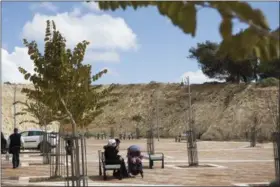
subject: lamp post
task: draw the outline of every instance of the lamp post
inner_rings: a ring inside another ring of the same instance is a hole
[[[160,137],[159,132],[159,123],[158,108],[158,104],[159,92],[157,92],[156,103],[156,116],[157,130],[157,136],[158,142]]]
[[[16,99],[16,92],[17,86],[18,85],[14,84],[14,103],[13,101],[14,107],[14,128],[16,128],[16,103],[15,105]]]

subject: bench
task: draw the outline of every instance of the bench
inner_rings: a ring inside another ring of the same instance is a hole
[[[149,161],[149,168],[152,169],[155,161],[161,161],[162,165],[161,164],[161,168],[164,168],[164,154],[162,153],[157,153],[151,154],[147,153],[149,154],[143,156],[144,159],[148,159]]]
[[[120,171],[121,167],[121,164],[106,164],[106,162],[104,152],[101,152],[101,150],[98,151],[99,163],[99,176],[102,176],[102,171],[103,173],[103,180],[106,180],[107,179],[106,172],[108,170],[114,170],[112,171],[118,170]],[[118,172],[120,173],[119,178],[121,180],[123,176],[122,177],[122,173],[123,172]]]

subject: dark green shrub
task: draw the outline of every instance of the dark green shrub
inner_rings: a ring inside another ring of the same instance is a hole
[[[258,83],[257,84],[258,86],[263,87],[278,86],[279,82],[279,80],[275,78],[271,77],[272,78],[267,78],[262,80]]]

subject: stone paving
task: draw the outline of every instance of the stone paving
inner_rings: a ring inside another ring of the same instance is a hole
[[[254,148],[248,148],[249,142],[216,142],[204,141],[198,142],[198,151],[199,161],[201,165],[210,164],[215,167],[181,168],[177,166],[188,164],[186,146],[186,142],[175,142],[174,139],[163,139],[159,141],[155,140],[155,146],[156,152],[163,152],[165,155],[165,168],[161,170],[160,163],[156,162],[154,169],[146,169],[148,165],[146,159],[144,162],[144,180],[140,177],[118,180],[108,176],[107,181],[103,181],[102,177],[98,177],[98,160],[97,151],[102,148],[106,144],[106,140],[99,140],[89,139],[87,143],[87,167],[89,179],[89,183],[96,186],[112,184],[121,186],[124,184],[131,185],[135,184],[150,185],[154,184],[163,185],[174,185],[211,186],[228,186],[240,183],[266,183],[274,179],[274,168],[272,143],[259,144]],[[11,169],[11,163],[5,162],[5,155],[2,155],[2,181],[9,181],[11,176],[18,177],[20,183],[21,179],[31,178],[41,176],[47,177],[50,169],[48,165],[31,165],[35,163],[42,163],[42,158],[37,154],[21,154],[21,158],[22,166],[17,169]],[[141,146],[145,151],[146,147],[146,140],[123,140],[121,143],[121,149],[120,153],[124,158],[126,154],[126,149],[129,145],[136,144]]]

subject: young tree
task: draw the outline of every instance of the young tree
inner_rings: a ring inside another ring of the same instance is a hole
[[[156,6],[160,14],[169,18],[175,26],[178,26],[185,34],[190,34],[194,37],[196,35],[197,19],[197,13],[200,8],[212,8],[218,11],[222,18],[219,30],[223,38],[222,47],[219,48],[219,54],[226,55],[231,54],[231,56],[237,59],[243,59],[251,55],[252,52],[256,53],[256,56],[266,61],[270,59],[274,59],[275,57],[279,57],[279,32],[280,28],[274,31],[272,31],[266,19],[261,10],[252,8],[247,2],[236,1],[234,2],[204,1],[97,1],[101,10],[115,10],[121,7],[124,11],[128,7],[132,7],[136,10],[138,8],[150,6]],[[233,25],[233,19],[237,19],[241,22],[246,24],[250,27],[240,34],[233,37],[232,35]]]
[[[26,102],[18,101],[16,101],[16,102],[12,104],[17,105],[23,105],[24,107],[21,112],[18,112],[14,115],[26,115],[28,114],[37,120],[24,120],[19,123],[19,124],[28,123],[32,123],[38,125],[38,126],[46,128],[51,122],[56,121],[57,121],[63,118],[64,117],[58,117],[60,116],[54,114],[47,106],[42,103],[37,102],[33,102],[29,100],[24,101]]]
[[[248,129],[250,133],[250,147],[254,147],[256,146],[257,138],[257,134],[260,129],[261,129],[262,117],[257,111],[258,110],[254,111],[253,111],[251,115],[251,119],[252,121],[250,125],[249,124],[249,129]]]
[[[40,150],[44,157],[43,159],[43,163],[48,164],[50,160],[49,159],[48,154],[51,149],[51,145],[48,144],[47,139],[47,125],[54,121],[58,121],[64,118],[62,117],[64,116],[59,116],[57,115],[44,104],[37,101],[30,101],[26,100],[25,102],[20,101],[16,101],[16,102],[12,104],[17,105],[23,105],[24,107],[21,112],[16,113],[15,115],[25,115],[30,114],[35,120],[24,120],[19,123],[19,124],[28,123],[32,123],[37,125],[44,129],[43,139],[42,144],[39,144],[39,150]]]
[[[271,130],[273,131],[280,132],[279,117],[279,106],[278,108],[279,103],[277,103],[277,95],[275,95],[275,96],[271,94],[272,95],[267,96],[266,99],[267,108],[270,119],[272,119],[273,124],[274,128],[274,129]]]
[[[136,122],[136,139],[139,139],[140,135],[139,123],[143,120],[142,116],[139,114],[135,114],[137,115],[133,115],[131,119],[131,120]]]
[[[109,98],[114,85],[105,88],[95,87],[91,83],[97,80],[107,73],[106,69],[101,71],[92,77],[91,72],[91,65],[85,64],[82,63],[85,55],[86,48],[89,42],[85,41],[77,44],[73,51],[66,48],[66,40],[56,28],[55,23],[48,20],[45,37],[44,55],[40,54],[36,41],[28,42],[25,38],[24,41],[25,46],[28,47],[28,53],[33,61],[35,67],[33,75],[21,67],[18,69],[24,76],[25,80],[30,80],[36,90],[25,88],[21,91],[27,94],[29,99],[34,99],[43,103],[57,113],[68,116],[62,121],[64,124],[68,123],[72,124],[72,133],[75,137],[77,134],[77,127],[83,128],[89,125],[97,116],[103,112],[102,108],[115,100]],[[75,173],[71,173],[79,178],[80,174],[80,170],[79,161],[80,163],[79,149],[76,149],[75,156],[76,162],[72,164],[74,172]],[[78,148],[79,144],[78,139],[75,139],[74,147]],[[78,178],[77,185],[80,185],[80,181]]]
[[[115,119],[113,118],[115,117],[109,116],[107,118],[107,123],[109,124],[110,128],[110,137],[113,138],[115,137],[115,131],[114,126],[116,123]]]

